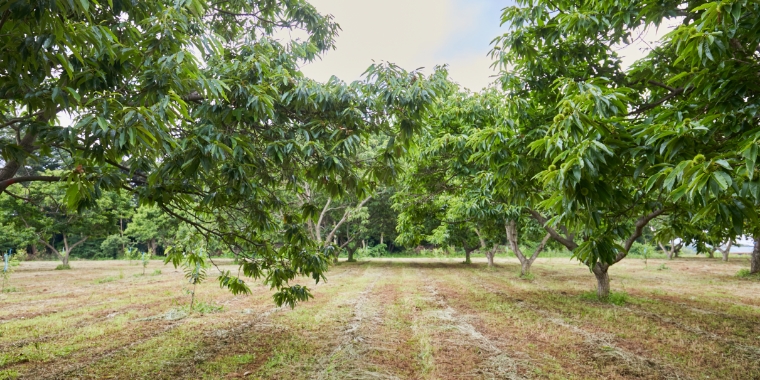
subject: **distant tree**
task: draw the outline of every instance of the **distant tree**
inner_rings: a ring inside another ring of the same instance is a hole
[[[116,230],[116,216],[107,197],[100,198],[94,206],[82,211],[72,210],[66,202],[66,187],[59,183],[35,182],[29,186],[29,198],[24,200],[15,198],[6,198],[7,202],[3,204],[2,208],[15,210],[11,218],[5,222],[15,225],[15,229],[25,229],[34,232],[38,241],[48,248],[51,252],[58,256],[62,263],[62,268],[68,268],[71,252],[90,238],[97,237],[103,237]],[[56,175],[56,172],[51,172],[50,175]]]
[[[159,245],[168,245],[172,240],[177,231],[178,223],[177,219],[171,217],[166,213],[157,207],[153,206],[140,206],[133,215],[128,227],[124,231],[124,235],[141,243],[145,243],[151,255],[155,255]]]

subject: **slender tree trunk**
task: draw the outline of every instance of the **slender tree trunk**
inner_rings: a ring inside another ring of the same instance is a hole
[[[380,242],[381,245],[384,244],[384,233],[382,232],[381,231]]]
[[[755,274],[760,273],[760,236],[754,236],[755,240],[754,247],[751,257],[750,268],[750,273]]]
[[[608,266],[602,263],[598,263],[593,267],[593,272],[597,280],[597,295],[599,299],[606,299],[609,297],[610,289],[610,281],[608,273]]]
[[[123,238],[123,218],[120,218],[120,226],[119,224],[120,230],[120,236],[122,239],[122,250],[121,254],[123,255],[125,250],[125,244]]]
[[[708,253],[708,258],[714,258],[714,250],[709,250]]]
[[[480,249],[485,251],[486,249],[486,243],[480,232],[476,227],[474,230],[479,239],[480,247]]]
[[[148,241],[148,248],[151,254],[151,255],[155,255],[156,245],[156,240],[153,238]]]

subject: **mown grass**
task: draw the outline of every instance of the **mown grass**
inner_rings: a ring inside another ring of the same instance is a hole
[[[123,262],[78,262],[74,270],[54,272],[54,263],[23,264],[10,283],[25,285],[19,292],[0,295],[0,378],[129,378],[172,379],[264,378],[303,379],[512,377],[558,379],[760,378],[760,282],[735,275],[748,264],[745,258],[734,258],[728,263],[710,259],[626,260],[610,269],[613,293],[607,301],[596,300],[594,275],[567,257],[539,259],[534,265],[531,279],[520,278],[517,260],[500,258],[495,268],[487,268],[481,256],[470,266],[448,259],[363,259],[356,263],[341,263],[330,270],[327,283],[309,284],[316,298],[291,310],[273,307],[269,288],[254,284],[252,296],[234,297],[210,280],[197,288],[195,310],[190,310],[183,274],[154,261],[142,277],[142,268]],[[166,318],[168,311],[182,309],[187,314],[176,319]]]

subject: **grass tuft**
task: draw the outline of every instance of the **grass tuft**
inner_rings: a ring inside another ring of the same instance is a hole
[[[526,273],[528,274],[522,274],[518,277],[521,279],[525,280],[532,281],[535,279],[535,275],[531,272]]]
[[[72,267],[68,264],[60,264],[54,269],[57,270],[70,270],[71,268]]]
[[[629,298],[628,294],[624,292],[611,292],[606,299],[599,299],[596,291],[590,291],[581,293],[579,297],[583,300],[595,302],[602,302],[616,305],[621,306],[627,303]]]
[[[760,273],[756,273],[752,274],[749,269],[745,268],[743,268],[736,273],[736,277],[742,279],[751,279],[760,280]]]
[[[658,267],[657,268],[658,271],[669,270],[671,269],[665,265],[667,264],[662,263],[664,264],[662,264]]]

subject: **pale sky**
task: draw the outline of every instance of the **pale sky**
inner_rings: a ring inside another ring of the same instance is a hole
[[[321,14],[332,14],[342,29],[337,39],[337,48],[323,55],[322,59],[303,66],[302,70],[308,77],[324,82],[334,75],[347,82],[356,80],[372,62],[389,61],[409,70],[425,67],[428,74],[436,64],[448,64],[451,79],[472,90],[479,90],[489,84],[496,73],[490,68],[491,60],[488,56],[491,40],[505,31],[500,25],[501,10],[513,2],[506,0],[309,0]]]

